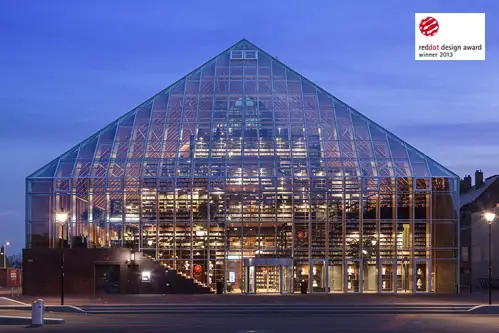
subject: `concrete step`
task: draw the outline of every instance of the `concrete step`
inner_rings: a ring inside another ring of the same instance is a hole
[[[147,304],[141,305],[102,305],[82,306],[81,309],[87,313],[111,314],[128,313],[203,313],[224,314],[228,313],[235,314],[262,313],[260,314],[282,313],[297,314],[301,313],[314,314],[371,314],[376,313],[380,314],[429,313],[461,313],[468,312],[475,307],[474,305],[416,304],[389,304],[355,305],[329,304],[325,305],[321,304],[219,304],[159,304],[155,305]]]

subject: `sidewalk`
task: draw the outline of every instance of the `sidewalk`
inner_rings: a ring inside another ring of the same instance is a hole
[[[420,294],[416,295],[372,294],[355,294],[303,295],[299,294],[283,295],[242,295],[238,294],[212,295],[122,295],[76,296],[66,296],[64,301],[65,305],[72,305],[76,306],[106,304],[349,304],[353,305],[358,304],[477,304],[488,303],[488,293],[480,291],[472,294]],[[33,296],[20,296],[11,298],[22,303],[30,304],[35,300],[40,298],[44,300],[46,305],[60,305],[60,296],[37,297]],[[499,290],[493,293],[493,298],[499,305]]]

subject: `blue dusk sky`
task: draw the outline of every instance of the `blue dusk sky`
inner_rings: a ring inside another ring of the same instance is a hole
[[[406,1],[395,0],[221,1],[133,1],[129,0],[99,1],[39,1],[5,0],[0,3],[0,242],[11,241],[13,251],[20,251],[25,241],[25,177],[54,158],[244,37],[288,65],[461,176],[481,167],[487,176],[499,172],[497,129],[499,125],[499,98],[496,90],[499,85],[499,2],[490,0]],[[414,16],[415,12],[486,12],[486,61],[414,61]]]

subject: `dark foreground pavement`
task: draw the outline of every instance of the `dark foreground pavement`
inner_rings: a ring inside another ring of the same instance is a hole
[[[258,315],[252,316],[215,314],[211,315],[172,315],[158,314],[96,315],[74,314],[60,314],[66,320],[66,324],[29,328],[22,326],[1,326],[0,330],[7,332],[108,332],[133,333],[142,332],[197,333],[277,333],[350,332],[419,332],[432,333],[447,332],[486,333],[499,331],[499,317],[494,315],[366,315],[349,316],[349,315],[334,316],[306,315]]]

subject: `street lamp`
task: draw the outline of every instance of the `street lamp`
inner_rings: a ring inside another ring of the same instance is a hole
[[[7,251],[7,246],[10,246],[10,242],[7,241],[4,245],[3,247],[2,245],[2,250],[0,254],[4,255],[3,256],[3,268],[7,268],[7,262],[6,258],[7,256],[6,249]]]
[[[489,240],[489,272],[488,270],[489,275],[488,279],[489,297],[489,305],[493,304],[492,303],[492,285],[491,287],[492,279],[492,258],[491,237],[491,230],[492,224],[495,218],[495,213],[489,212],[485,212],[484,215],[485,219],[487,222],[489,226],[488,232]]]
[[[60,280],[61,288],[61,305],[64,305],[64,249],[65,245],[64,243],[65,225],[68,218],[68,214],[63,211],[56,213],[56,223],[60,223],[61,225],[61,240],[60,244],[61,252],[60,258],[61,272]]]

